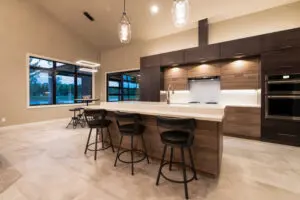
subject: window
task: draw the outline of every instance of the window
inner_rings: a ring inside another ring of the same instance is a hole
[[[84,96],[92,96],[92,73],[79,71],[79,67],[75,65],[35,57],[30,57],[29,60],[30,72],[29,76],[30,106],[45,105],[68,104],[72,104],[77,103],[74,99],[80,99]]]
[[[139,71],[135,71],[133,72],[124,72],[109,74],[107,76],[107,101],[111,102],[120,101],[137,101],[140,99],[139,92]]]

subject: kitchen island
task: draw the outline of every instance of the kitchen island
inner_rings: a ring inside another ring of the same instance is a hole
[[[162,154],[163,149],[156,123],[156,116],[174,117],[181,118],[192,118],[196,119],[197,125],[195,132],[194,144],[192,148],[196,169],[197,171],[213,177],[218,177],[220,173],[223,149],[223,142],[222,125],[224,114],[224,106],[216,105],[182,105],[161,103],[145,102],[118,102],[114,103],[102,102],[97,106],[89,106],[88,109],[104,109],[108,111],[108,118],[114,122],[110,126],[114,145],[117,146],[119,141],[119,133],[116,124],[113,112],[117,111],[133,113],[137,113],[142,114],[143,122],[146,127],[144,134],[147,149],[149,156],[156,159],[160,159]],[[135,138],[135,148],[139,149],[142,145],[139,137]],[[174,151],[174,161],[180,161],[180,151]],[[129,141],[124,138],[122,148],[129,148]],[[169,158],[169,154],[165,157]]]

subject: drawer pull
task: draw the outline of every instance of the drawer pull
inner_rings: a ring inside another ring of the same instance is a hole
[[[281,136],[294,137],[298,137],[296,135],[286,134],[281,133],[277,133],[277,135]]]

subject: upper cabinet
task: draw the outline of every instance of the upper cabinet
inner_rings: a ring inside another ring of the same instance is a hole
[[[267,34],[262,36],[262,51],[264,52],[283,49],[294,47],[300,47],[300,28],[296,28],[298,29],[293,29],[284,31]]]
[[[160,65],[163,66],[168,66],[184,64],[185,63],[184,58],[184,52],[182,49],[181,51],[177,51],[166,53],[160,55]]]
[[[210,61],[219,59],[220,57],[220,45],[218,44],[212,44],[212,45],[197,47],[185,50],[185,63],[191,64],[192,63],[198,63]]]
[[[245,60],[238,60],[236,61],[223,63],[221,67],[221,89],[224,90],[248,89],[259,89],[260,87],[260,82],[259,69],[260,64],[259,59],[249,59]]]
[[[188,78],[195,78],[209,76],[220,76],[221,72],[220,71],[221,69],[219,64],[201,64],[201,65],[189,67],[188,70]]]
[[[186,67],[175,67],[171,68],[165,68],[164,71],[164,90],[168,90],[169,85],[171,85],[174,90],[187,90],[188,88],[188,68]]]
[[[141,64],[141,68],[146,67],[156,67],[160,66],[160,55],[154,55],[152,56],[142,57],[140,60]]]
[[[261,36],[254,36],[256,37],[252,37],[235,40],[222,43],[220,45],[221,58],[236,58],[248,56],[259,55],[261,52]]]

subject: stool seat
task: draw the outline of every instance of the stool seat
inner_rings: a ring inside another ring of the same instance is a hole
[[[139,135],[143,134],[144,130],[145,130],[145,126],[141,124],[137,124],[131,123],[133,124],[127,124],[121,125],[119,126],[119,130],[122,135]]]
[[[104,119],[100,120],[94,120],[89,122],[89,127],[92,128],[104,128],[108,127],[111,123],[112,121],[107,119]]]
[[[188,143],[189,135],[191,135],[187,132],[183,131],[172,130],[170,131],[166,131],[161,133],[161,139],[164,144],[184,145],[186,145]]]
[[[73,109],[70,109],[68,110],[73,112],[76,111],[81,111],[83,109],[81,108],[71,108]]]

